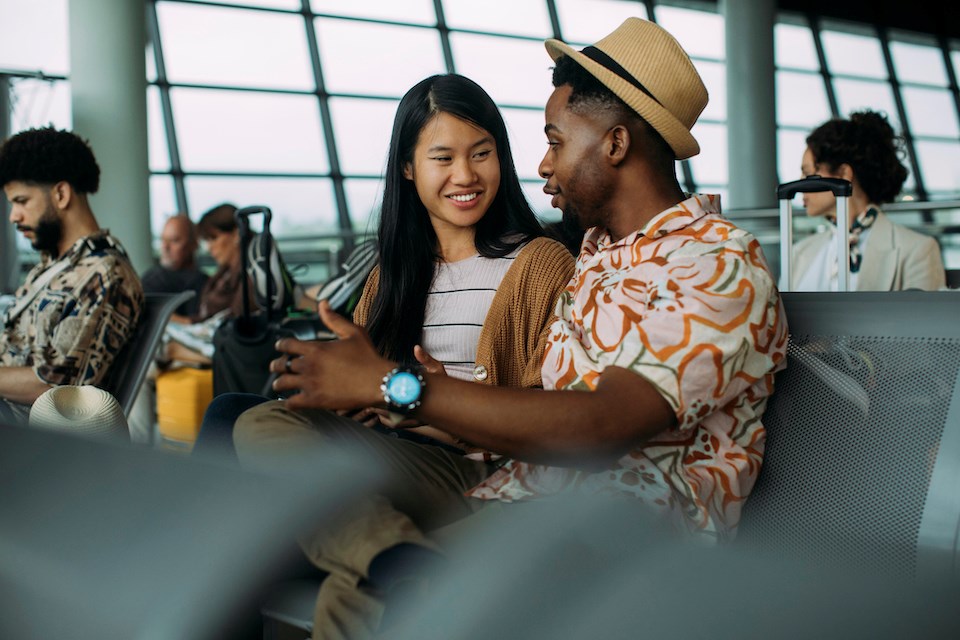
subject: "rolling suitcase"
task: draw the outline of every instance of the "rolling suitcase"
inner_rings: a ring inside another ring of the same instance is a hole
[[[837,217],[836,252],[838,263],[838,292],[850,291],[850,272],[849,221],[848,200],[852,193],[852,185],[849,181],[837,178],[826,178],[815,175],[803,179],[779,185],[777,191],[780,215],[780,255],[781,291],[790,291],[792,274],[793,226],[792,201],[797,193],[812,193],[830,191],[836,196],[837,202],[836,213]]]

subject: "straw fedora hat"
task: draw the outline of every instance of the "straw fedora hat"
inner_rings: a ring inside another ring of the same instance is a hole
[[[691,133],[691,129],[708,102],[708,92],[688,56],[673,36],[653,22],[636,18],[627,18],[616,30],[593,45],[578,51],[556,39],[545,40],[546,50],[554,61],[563,56],[569,56],[619,97],[657,131],[675,152],[676,159],[681,160],[699,154],[699,145]]]
[[[107,437],[112,438],[116,437],[129,439],[129,429],[122,409],[115,397],[108,392],[93,386],[64,385],[51,388],[39,396],[32,406],[29,417],[29,426],[60,431],[101,438]]]

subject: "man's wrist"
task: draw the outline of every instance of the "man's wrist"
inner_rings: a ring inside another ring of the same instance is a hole
[[[379,388],[382,394],[382,401],[389,411],[403,415],[408,415],[419,407],[422,401],[426,384],[423,367],[419,365],[399,365],[389,370],[382,378]]]

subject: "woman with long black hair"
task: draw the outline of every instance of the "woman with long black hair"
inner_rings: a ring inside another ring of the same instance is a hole
[[[431,372],[442,367],[451,376],[504,386],[539,386],[542,354],[555,303],[573,273],[573,257],[561,243],[547,238],[522,191],[514,165],[505,124],[496,104],[480,86],[464,76],[449,74],[429,77],[408,90],[397,108],[388,155],[378,236],[379,263],[370,276],[353,316],[356,323],[365,327],[382,356],[411,365],[424,364]],[[229,440],[235,416],[265,399],[244,394],[231,394],[216,398],[205,417],[197,449],[232,448]],[[475,458],[483,455],[428,428],[393,430],[396,435],[430,445],[451,446]],[[412,426],[410,420],[400,424],[396,413],[373,407],[350,417],[381,430]]]

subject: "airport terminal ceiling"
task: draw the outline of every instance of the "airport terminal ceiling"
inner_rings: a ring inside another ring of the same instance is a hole
[[[867,22],[879,26],[914,31],[952,38],[960,38],[960,3],[943,0],[914,0],[910,3],[898,0],[778,0],[777,5],[781,10],[841,19],[857,22]]]

